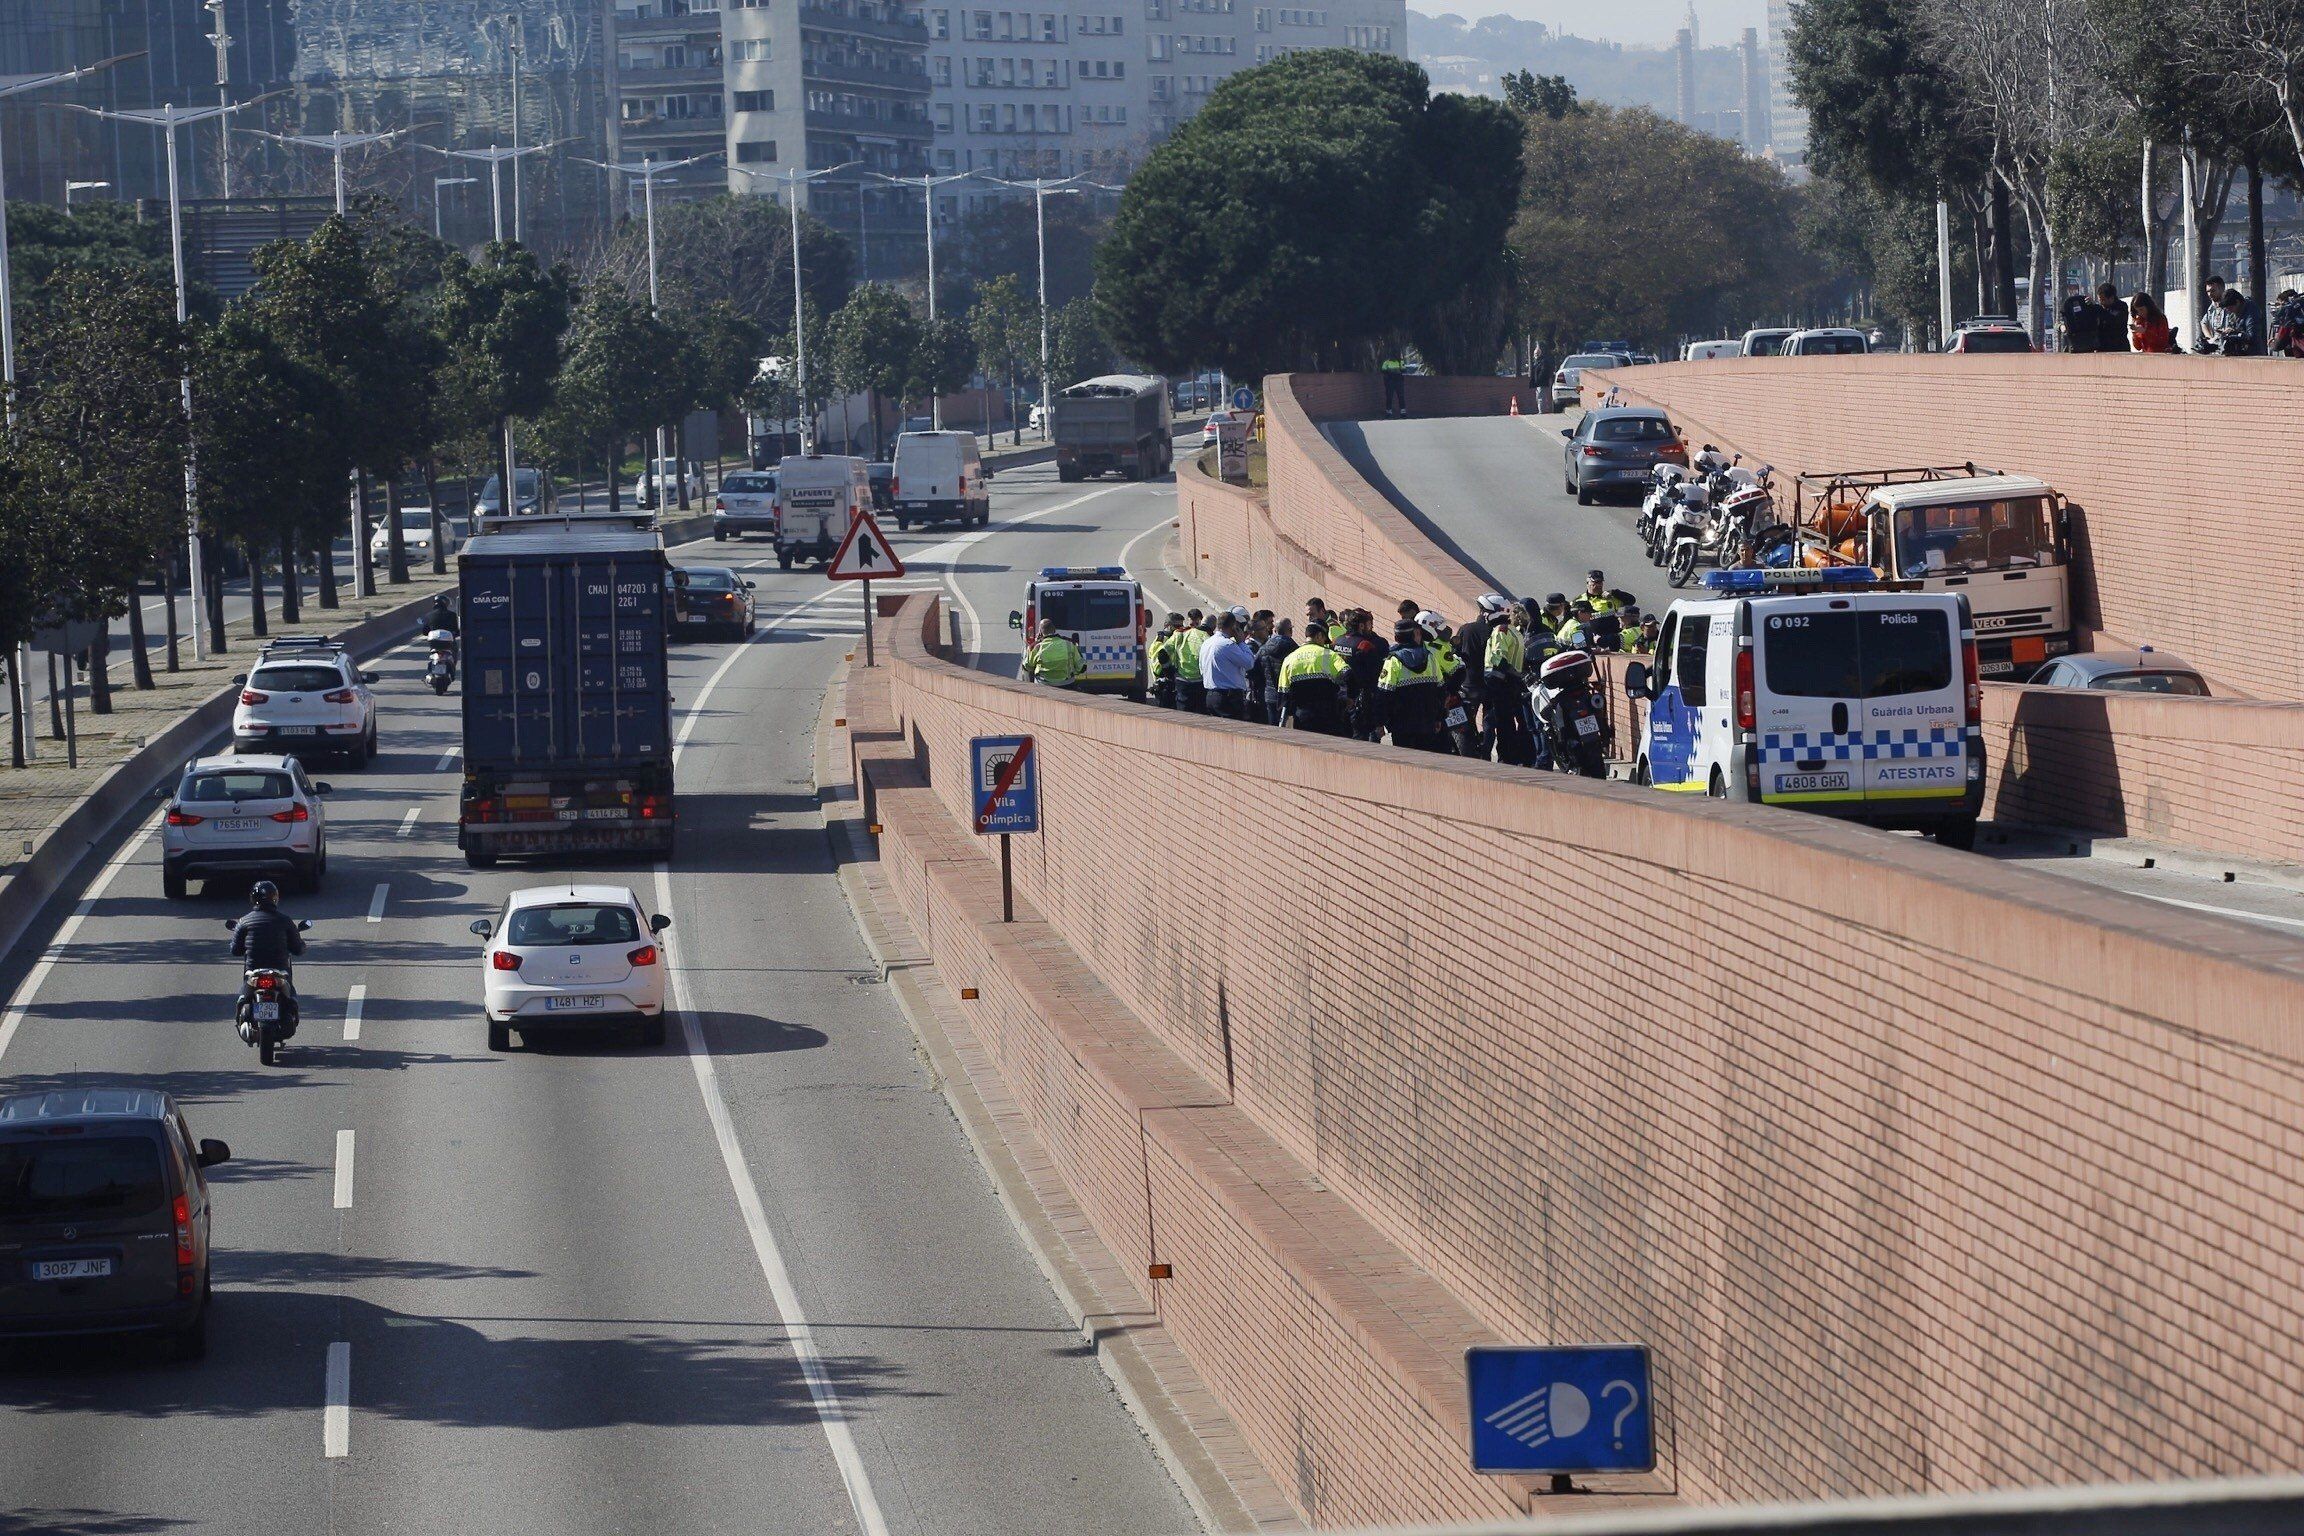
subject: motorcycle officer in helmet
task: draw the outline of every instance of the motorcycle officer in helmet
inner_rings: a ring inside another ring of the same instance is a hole
[[[306,951],[298,923],[278,909],[278,888],[271,880],[258,880],[250,890],[251,909],[234,927],[232,955],[243,958],[246,969],[277,969],[285,974],[292,993],[293,989],[293,959]]]

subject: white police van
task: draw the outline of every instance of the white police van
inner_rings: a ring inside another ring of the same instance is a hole
[[[1009,615],[1010,628],[1022,630],[1027,653],[1045,631],[1054,629],[1074,639],[1081,647],[1086,665],[1075,691],[1117,693],[1141,700],[1147,688],[1149,616],[1140,584],[1128,576],[1124,567],[1044,567],[1028,585],[1026,607]]]
[[[1732,570],[1706,573],[1709,597],[1675,601],[1661,626],[1653,664],[1627,668],[1625,692],[1648,703],[1648,724],[1634,768],[1635,780],[1661,789],[1810,810],[1884,828],[1928,831],[1949,847],[1972,847],[1986,778],[1976,643],[1966,596],[1880,581],[1869,569],[1839,568],[1801,571]]]

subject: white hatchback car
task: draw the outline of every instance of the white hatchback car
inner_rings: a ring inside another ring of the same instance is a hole
[[[644,1044],[657,1045],[665,1040],[666,956],[657,939],[670,925],[669,915],[648,916],[630,888],[601,885],[560,885],[523,889],[511,893],[499,924],[477,919],[470,930],[485,939],[481,976],[490,1050],[510,1050],[510,1032],[572,1026],[638,1023]]]
[[[292,636],[270,641],[263,648],[254,671],[235,678],[242,687],[233,717],[234,748],[242,753],[346,754],[355,766],[365,764],[377,750],[377,717],[370,685],[378,678],[355,667],[343,644],[320,637]]]

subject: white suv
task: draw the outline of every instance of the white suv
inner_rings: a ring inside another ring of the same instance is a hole
[[[355,766],[364,765],[377,751],[377,721],[371,686],[377,675],[356,669],[342,644],[319,636],[279,638],[264,645],[254,672],[234,678],[242,687],[233,718],[233,746],[242,753],[346,754]]]
[[[241,756],[199,759],[190,763],[168,801],[163,828],[163,887],[168,900],[184,899],[188,880],[248,880],[268,876],[284,878],[295,890],[317,891],[327,863],[325,815],[321,800],[330,786],[309,779],[301,765],[290,756]]]

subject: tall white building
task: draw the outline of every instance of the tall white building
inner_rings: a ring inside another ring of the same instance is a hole
[[[1807,157],[1809,126],[1808,114],[1792,94],[1792,77],[1788,57],[1789,34],[1792,24],[1792,0],[1769,0],[1767,11],[1767,49],[1769,73],[1769,139],[1773,156],[1790,171],[1803,170]]]

